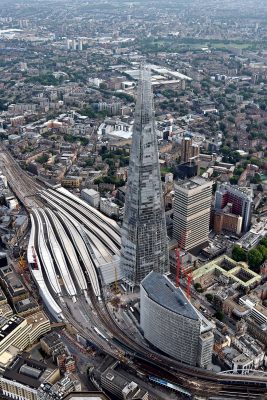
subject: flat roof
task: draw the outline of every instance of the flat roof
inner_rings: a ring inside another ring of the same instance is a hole
[[[195,176],[197,177],[193,177],[185,181],[182,180],[177,182],[176,184],[177,186],[185,189],[190,190],[200,187],[209,183],[212,185],[212,181],[210,181],[199,176]]]
[[[30,359],[22,355],[17,357],[16,357],[12,364],[6,370],[2,376],[6,379],[12,380],[31,387],[37,389],[44,380],[48,379],[53,370],[47,367],[47,365],[41,362],[31,359]]]
[[[15,315],[8,319],[2,318],[1,319],[0,338],[0,342],[4,339],[20,325],[24,320],[24,319],[16,315]]]
[[[151,299],[156,302],[163,307],[166,308],[175,313],[194,320],[199,320],[199,316],[190,302],[186,297],[184,293],[180,288],[176,288],[168,278],[164,275],[152,271],[142,282],[141,284]]]

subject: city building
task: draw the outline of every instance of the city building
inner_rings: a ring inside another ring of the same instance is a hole
[[[61,183],[63,187],[72,188],[79,188],[81,182],[81,178],[77,176],[67,176],[62,179]]]
[[[120,214],[120,207],[109,198],[101,198],[100,201],[100,211],[104,214],[110,217],[113,217],[118,218]]]
[[[132,400],[136,399],[141,400],[148,400],[148,392],[139,386],[136,382],[129,380],[129,375],[126,375],[122,369],[119,369],[119,362],[108,356],[107,356],[100,365],[96,370],[96,368],[92,371],[93,379],[100,383],[101,387],[111,395],[117,396],[116,398],[124,400]]]
[[[66,400],[110,400],[110,399],[107,395],[102,392],[73,392],[71,393],[66,395],[63,399]]]
[[[187,364],[204,368],[211,364],[213,344],[214,339],[212,330],[213,326],[206,318],[200,314],[187,298],[181,288],[176,288],[166,276],[152,271],[141,283],[140,288],[140,325],[146,340],[163,352],[180,361]]]
[[[100,203],[100,193],[97,191],[93,189],[82,189],[81,192],[81,198],[84,200],[93,207],[96,208],[98,208]]]
[[[219,234],[225,231],[238,235],[240,235],[242,228],[242,218],[240,215],[236,215],[226,210],[229,209],[228,205],[222,210],[215,210],[214,215],[214,220],[213,227],[215,234]]]
[[[25,319],[16,315],[12,316],[8,319],[1,317],[0,320],[0,360],[1,364],[5,363],[8,359],[12,358],[12,353],[14,353],[14,348],[16,354],[20,351],[22,351],[31,344],[35,343],[38,338],[42,335],[48,332],[51,328],[49,320],[43,312],[38,312],[37,314],[33,314],[32,316]]]
[[[17,302],[28,298],[29,297],[29,293],[28,291],[20,279],[17,273],[12,269],[10,265],[7,265],[0,268],[0,281],[5,293],[6,293],[7,297],[13,304]]]
[[[0,377],[0,388],[2,393],[8,398],[20,400],[35,400],[39,399],[37,393],[40,386],[45,382],[53,384],[58,380],[60,376],[58,368],[49,368],[46,364],[27,358],[23,355],[16,357],[6,369]]]
[[[232,285],[236,283],[235,288],[241,287],[243,291],[247,291],[255,286],[260,283],[261,279],[260,275],[249,269],[248,265],[243,262],[237,262],[225,255],[223,255],[202,266],[193,272],[193,283],[200,283],[203,289],[209,287],[217,281],[224,283],[224,292],[226,288],[225,286],[227,282]],[[216,289],[218,293],[218,286]]]
[[[122,239],[121,254],[121,268],[123,272],[125,282],[130,286],[138,285],[147,274],[152,270],[163,273],[169,270],[168,248],[166,224],[160,172],[159,165],[157,141],[154,117],[153,102],[149,68],[142,66],[140,72],[140,76],[138,90],[132,139],[132,145],[129,165],[124,217],[121,235]]]
[[[179,181],[175,183],[174,217],[173,220],[173,238],[179,242],[183,249],[188,250],[192,249],[205,243],[208,241],[210,214],[212,195],[212,186],[213,182],[205,180],[204,178],[197,176],[185,181]]]
[[[193,139],[190,137],[184,137],[182,140],[181,159],[181,163],[187,163],[189,162],[191,158],[197,158],[199,155],[199,146],[195,143],[193,143]]]
[[[192,138],[188,137],[184,137],[182,140],[181,158],[181,162],[184,163],[188,162],[190,157],[191,157],[191,150],[192,142]]]
[[[62,400],[67,394],[75,392],[81,392],[81,383],[79,379],[75,375],[70,373],[66,373],[62,379],[53,384],[48,382],[42,383],[38,389],[37,395],[39,400]]]
[[[222,210],[226,205],[231,204],[231,213],[242,217],[242,232],[246,232],[249,230],[250,226],[253,207],[253,191],[251,188],[243,187],[232,186],[226,183],[222,183],[217,189],[215,195],[215,210]]]

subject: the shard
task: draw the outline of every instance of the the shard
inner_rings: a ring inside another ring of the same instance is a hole
[[[139,80],[131,149],[125,205],[125,210],[122,229],[121,267],[125,283],[132,288],[140,283],[152,270],[161,273],[167,272],[169,268],[168,246],[165,215],[162,192],[162,188],[158,154],[157,138],[156,134],[152,91],[151,84],[150,71],[146,66],[142,65],[140,71],[140,76]]]

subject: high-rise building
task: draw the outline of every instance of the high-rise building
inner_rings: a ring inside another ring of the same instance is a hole
[[[212,197],[212,186],[213,182],[205,180],[204,178],[197,176],[185,181],[178,181],[175,185],[174,217],[173,220],[173,237],[179,242],[183,249],[189,250],[202,244],[208,240],[210,216],[210,212]]]
[[[176,288],[166,276],[151,272],[142,282],[140,286],[140,324],[144,333],[144,337],[153,345],[165,353],[178,360],[187,364],[204,368],[211,364],[214,336],[212,331],[213,326],[191,303],[186,297],[181,288]]]
[[[184,137],[182,140],[181,160],[182,163],[187,163],[190,159],[194,157],[195,158],[199,156],[199,146],[193,142],[192,138],[188,137]]]
[[[226,183],[222,183],[217,189],[215,196],[215,210],[219,210],[224,209],[226,205],[231,204],[231,213],[242,217],[242,232],[246,232],[249,230],[250,226],[253,207],[253,191],[251,188],[243,187],[232,186]]]
[[[191,155],[191,152],[192,138],[188,137],[184,137],[182,140],[182,144],[181,161],[182,163],[187,162],[188,162]]]
[[[156,136],[152,94],[150,72],[147,67],[141,66],[137,98],[133,131],[132,140],[125,205],[125,210],[121,235],[122,239],[121,254],[121,267],[125,282],[132,287],[139,284],[148,273],[153,270],[162,273],[168,271],[169,267],[168,246],[165,215],[158,155],[157,137]]]

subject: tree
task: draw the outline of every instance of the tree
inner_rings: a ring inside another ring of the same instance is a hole
[[[201,284],[198,282],[196,283],[195,283],[194,287],[196,291],[201,292],[203,291]]]
[[[266,247],[267,247],[267,236],[260,241],[260,245],[262,245]]]
[[[255,248],[262,254],[263,258],[263,260],[264,262],[267,258],[267,247],[263,246],[265,245],[260,244]]]
[[[250,266],[255,272],[259,272],[260,268],[261,265],[264,259],[262,253],[257,249],[253,249],[248,252],[248,261]]]
[[[221,311],[217,311],[214,316],[216,318],[220,321],[223,321],[224,317],[224,313]]]
[[[235,175],[230,178],[230,182],[232,185],[236,185],[238,183],[239,177],[236,175]]]
[[[205,296],[208,301],[211,302],[212,302],[214,297],[213,294],[209,293],[208,292]]]
[[[247,261],[247,254],[245,250],[241,247],[237,245],[236,244],[233,248],[232,252],[232,256],[234,260],[238,262],[241,261]]]

